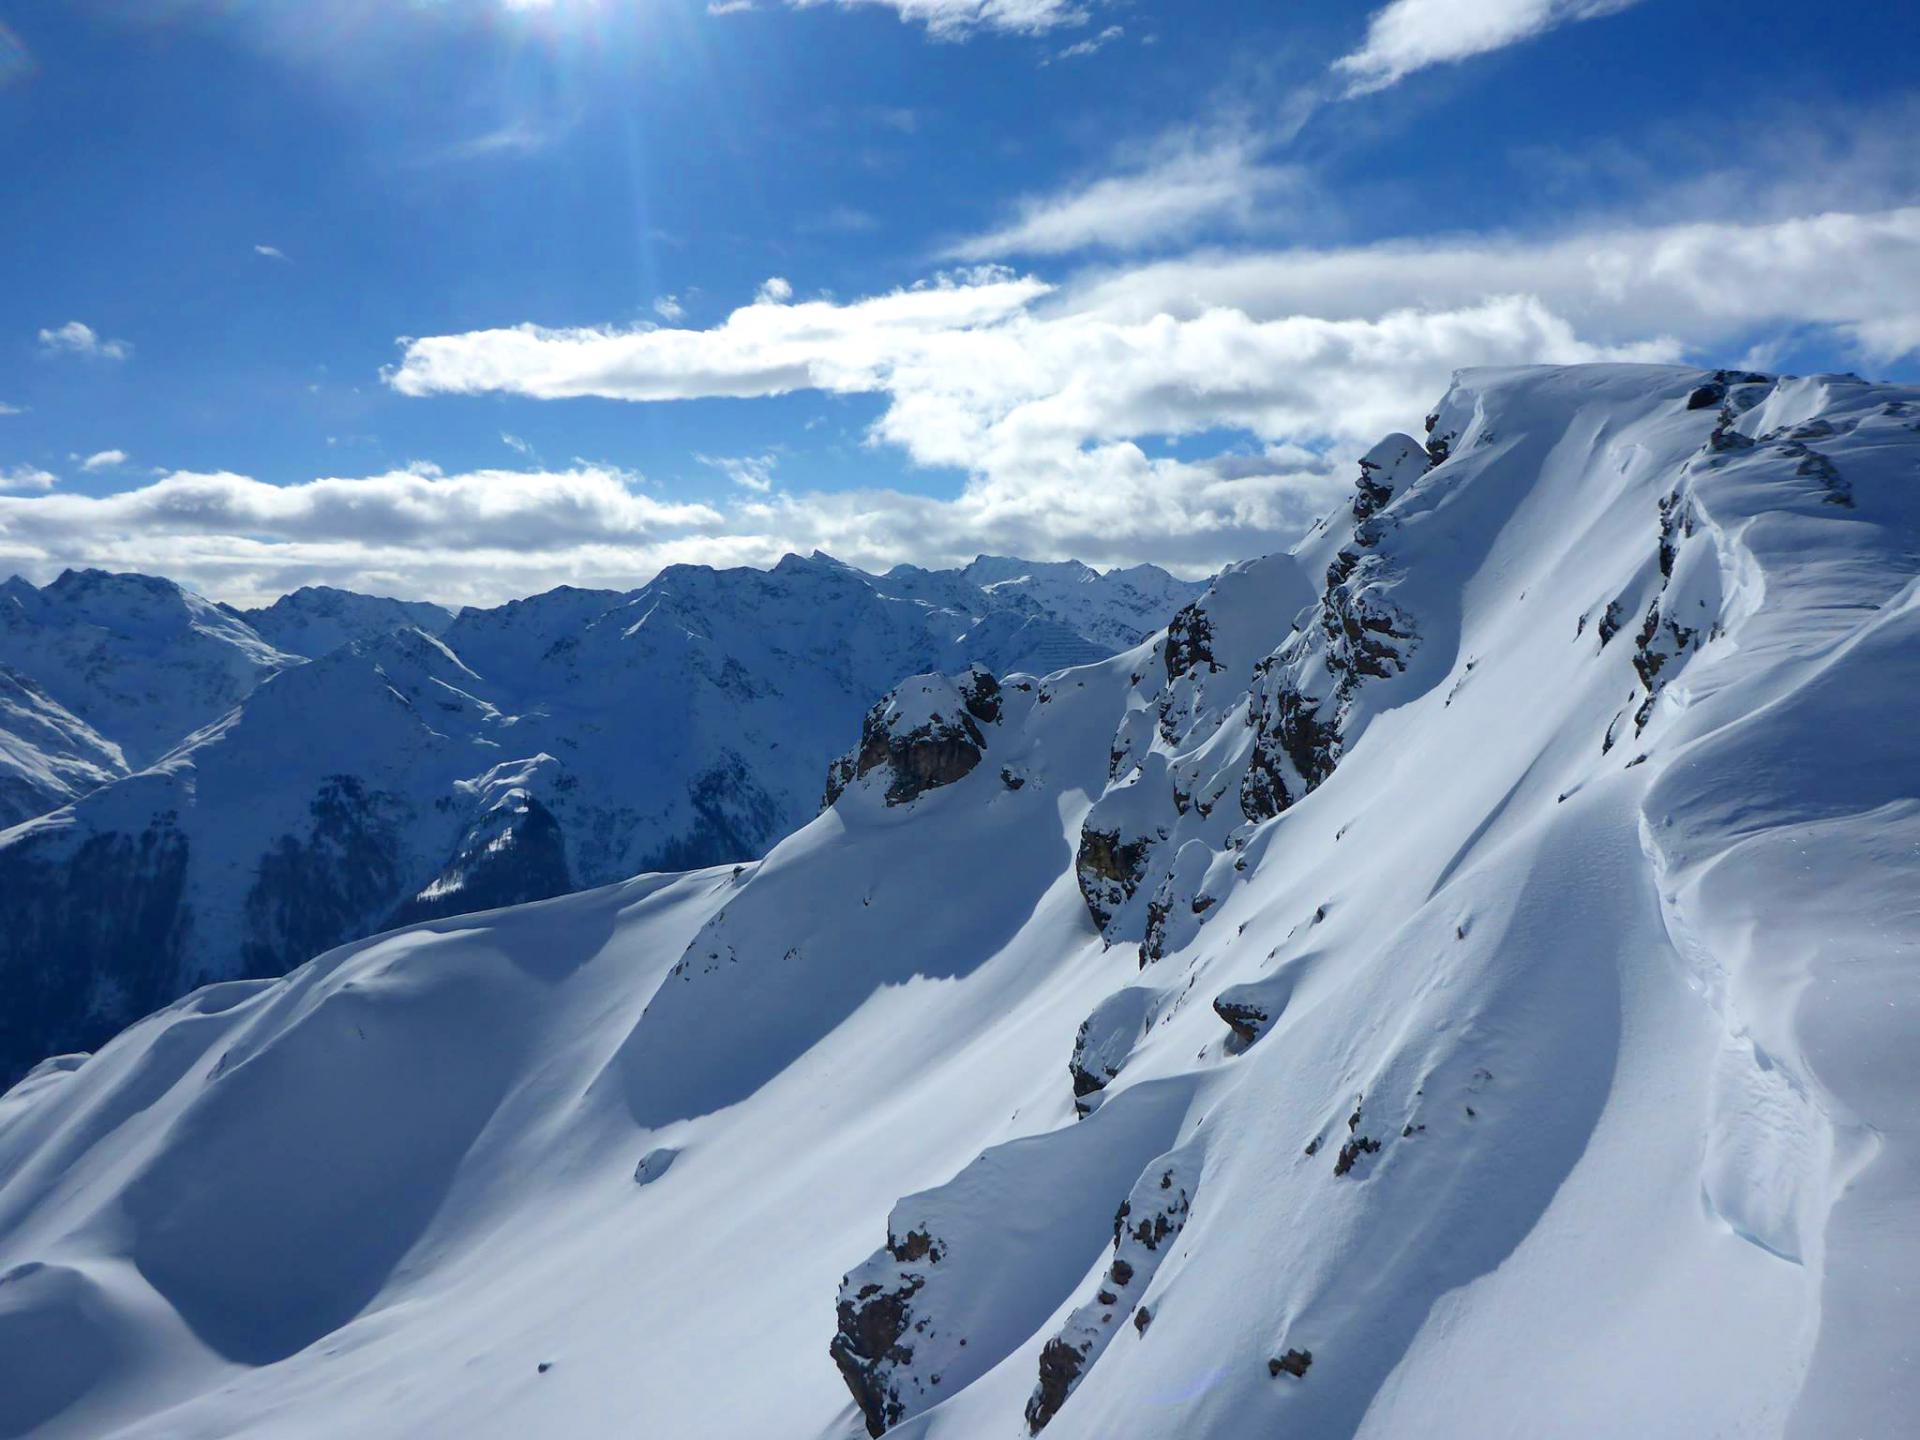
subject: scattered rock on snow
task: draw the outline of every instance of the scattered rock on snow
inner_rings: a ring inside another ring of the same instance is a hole
[[[1276,1377],[1284,1373],[1296,1377],[1303,1377],[1310,1366],[1313,1358],[1311,1351],[1300,1349],[1289,1349],[1284,1355],[1269,1359],[1268,1366],[1270,1375]]]

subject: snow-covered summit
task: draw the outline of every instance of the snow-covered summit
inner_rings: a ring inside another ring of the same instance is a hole
[[[437,604],[361,594],[328,586],[307,586],[283,596],[268,606],[236,612],[261,636],[285,653],[314,658],[351,643],[403,628],[414,628],[437,634],[446,629],[454,613]]]
[[[278,982],[214,986],[139,1023],[91,1058],[50,1061],[0,1101],[0,1428],[68,1436],[583,1434],[635,1424],[662,1435],[979,1437],[1478,1436],[1507,1416],[1528,1436],[1795,1437],[1904,1434],[1920,1395],[1907,1333],[1917,1238],[1920,773],[1905,722],[1920,686],[1920,389],[1649,366],[1463,373],[1414,446],[1398,443],[1290,557],[1234,568],[1157,636],[1107,660],[1037,679],[934,666],[842,734],[875,762],[767,857],[414,928],[332,951]],[[496,815],[538,786],[537,767],[485,786]],[[965,743],[973,762],[918,767],[913,746]]]

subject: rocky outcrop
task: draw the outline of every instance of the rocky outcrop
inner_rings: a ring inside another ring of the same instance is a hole
[[[1068,1068],[1075,1098],[1076,1113],[1083,1116],[1095,1109],[1099,1095],[1118,1074],[1154,1020],[1156,992],[1142,987],[1126,987],[1105,998],[1079,1027]]]
[[[1229,1053],[1240,1053],[1263,1038],[1284,1012],[1290,1001],[1294,982],[1292,976],[1284,973],[1249,983],[1227,986],[1212,1002],[1213,1009],[1230,1030]]]
[[[1369,679],[1387,679],[1404,671],[1418,635],[1413,619],[1389,598],[1399,578],[1397,568],[1381,547],[1393,526],[1390,499],[1430,469],[1429,453],[1409,437],[1396,434],[1375,447],[1362,462],[1362,475],[1351,510],[1355,517],[1351,540],[1330,561],[1311,622],[1300,627],[1258,667],[1248,718],[1255,736],[1240,794],[1241,812],[1254,824],[1275,817],[1324,782],[1339,761],[1346,719],[1359,688]]]
[[[946,1246],[926,1231],[910,1231],[902,1237],[889,1233],[886,1247],[852,1275],[843,1278],[837,1309],[837,1328],[828,1350],[862,1415],[870,1436],[878,1437],[907,1416],[910,1390],[918,1391],[918,1378],[902,1373],[914,1362],[913,1332],[926,1329],[926,1319],[915,1315],[914,1298],[927,1284],[927,1272],[945,1258]]]
[[[1190,1156],[1177,1152],[1153,1163],[1142,1175],[1115,1216],[1112,1260],[1099,1279],[1093,1297],[1071,1313],[1059,1333],[1049,1340],[1040,1354],[1038,1380],[1024,1411],[1030,1434],[1038,1435],[1058,1413],[1092,1365],[1099,1359],[1130,1315],[1137,1334],[1144,1337],[1152,1316],[1142,1301],[1165,1254],[1186,1224],[1197,1185],[1197,1167]]]
[[[455,853],[433,880],[395,910],[394,926],[551,898],[575,888],[568,870],[564,832],[548,808],[525,786],[506,783],[488,800],[487,807],[462,837]]]
[[[898,806],[963,778],[977,766],[987,745],[985,728],[998,724],[1002,703],[999,681],[991,673],[977,665],[955,679],[937,675],[916,676],[904,682],[865,716],[859,749],[830,765],[824,803],[830,808],[853,783],[881,771],[886,805]]]
[[[1095,925],[1104,931],[1122,906],[1131,900],[1142,881],[1151,840],[1143,835],[1123,838],[1117,830],[1099,829],[1091,823],[1083,826],[1075,862],[1075,877]]]

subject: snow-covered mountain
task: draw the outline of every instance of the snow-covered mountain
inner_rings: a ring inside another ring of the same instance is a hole
[[[1394,436],[1369,455],[1354,497],[1291,554],[1235,568],[1149,644],[1043,680],[971,670],[913,678],[867,715],[823,813],[756,863],[639,880],[341,947],[281,980],[215,985],[139,1023],[92,1058],[49,1061],[0,1101],[0,1431],[41,1435],[983,1437],[1904,1435],[1920,1396],[1910,1348],[1920,1174],[1920,766],[1908,722],[1920,693],[1920,392],[1857,382],[1612,366],[1462,374],[1418,440]],[[367,713],[477,706],[450,658],[419,640]],[[592,643],[700,645],[674,595]]]
[[[121,749],[56,702],[28,677],[0,664],[0,830],[66,804],[129,772]]]
[[[372,596],[325,586],[307,586],[280,598],[267,607],[231,611],[281,652],[312,659],[349,644],[412,627],[434,635],[444,631],[453,618],[453,612],[437,604]]]
[[[675,566],[632,594],[564,588],[492,609],[465,609],[436,636],[417,628],[381,629],[397,612],[301,594],[288,614],[346,612],[367,635],[281,671],[152,767],[0,834],[0,986],[13,1002],[0,1017],[0,1079],[11,1079],[48,1052],[93,1046],[130,1020],[207,980],[278,974],[325,948],[400,923],[539,899],[643,871],[749,859],[818,811],[824,768],[866,708],[904,674],[977,662],[1001,668],[1050,670],[1108,653],[1026,596],[1004,598],[949,573],[921,573],[913,585],[816,556],[761,570]],[[1136,611],[1133,643],[1154,626],[1151,604],[1131,573],[1108,590],[1095,577],[1068,613],[1109,637]],[[1167,612],[1201,587],[1163,577]]]
[[[299,661],[277,650],[238,615],[167,580],[143,575],[69,569],[48,585],[37,588],[17,575],[0,583],[0,663],[25,676],[60,707],[117,746],[135,769],[152,763],[200,727],[219,718],[267,678]]]

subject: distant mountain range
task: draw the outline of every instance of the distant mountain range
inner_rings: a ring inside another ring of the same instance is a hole
[[[71,570],[41,589],[14,578],[0,592],[0,826],[0,1080],[53,1051],[88,1047],[125,1022],[207,979],[278,974],[320,950],[392,925],[551,896],[640,872],[751,859],[818,810],[826,764],[866,709],[904,674],[982,663],[1000,672],[1049,672],[1136,644],[1203,588],[1151,567],[1111,572],[987,556],[952,572],[900,567],[877,577],[820,554],[788,557],[770,571],[675,566],[633,593],[563,588],[491,609],[461,610],[310,587],[257,610],[234,610],[155,577]]]

